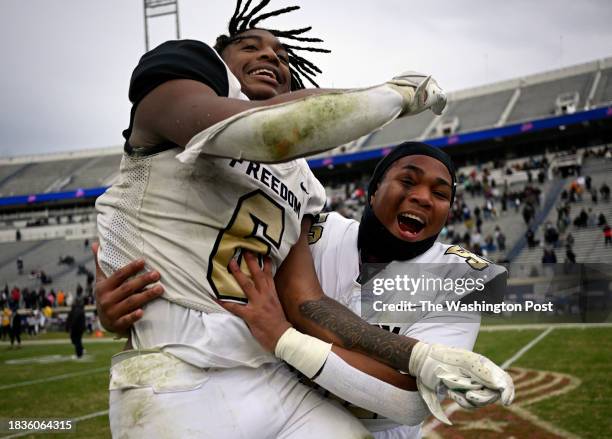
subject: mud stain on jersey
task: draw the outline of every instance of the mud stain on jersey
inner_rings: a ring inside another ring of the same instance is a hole
[[[337,122],[341,119],[354,112],[359,106],[360,100],[358,96],[347,94],[318,95],[316,99],[307,99],[294,103],[301,107],[293,111],[285,117],[272,119],[263,123],[261,128],[264,145],[269,151],[274,160],[282,160],[299,154],[299,145],[316,143],[334,137],[334,130],[337,130]]]

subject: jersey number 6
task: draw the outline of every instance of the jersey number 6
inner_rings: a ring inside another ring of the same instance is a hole
[[[228,268],[229,263],[232,258],[236,257],[242,272],[248,275],[249,271],[242,257],[242,250],[248,250],[261,256],[270,254],[271,246],[279,248],[281,244],[284,231],[284,209],[261,190],[256,190],[241,197],[238,201],[237,206],[226,228],[220,231],[209,259],[207,278],[218,299],[247,302],[245,295]]]

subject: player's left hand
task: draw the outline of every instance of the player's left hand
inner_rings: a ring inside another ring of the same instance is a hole
[[[263,271],[259,266],[256,256],[249,252],[244,252],[243,256],[250,272],[252,280],[242,272],[234,259],[230,260],[229,269],[248,299],[247,304],[218,301],[219,305],[241,318],[246,322],[252,334],[267,351],[274,352],[278,340],[288,328],[292,326],[287,320],[276,291],[271,266],[271,261],[269,257],[264,257],[264,264]]]
[[[442,410],[437,397],[437,388],[442,385],[449,389],[449,396],[463,407],[468,408],[474,408],[481,407],[494,402],[499,398],[504,405],[510,405],[514,398],[514,385],[511,376],[487,358],[471,351],[449,347],[437,344],[431,345],[420,342],[414,346],[410,360],[410,373],[417,378],[417,387],[433,415],[444,423],[451,424]]]
[[[397,91],[404,96],[404,109],[401,116],[414,115],[429,109],[436,115],[440,115],[445,107],[447,100],[445,92],[440,87],[435,79],[430,76],[420,73],[412,71],[407,71],[391,79],[387,84],[391,86]]]

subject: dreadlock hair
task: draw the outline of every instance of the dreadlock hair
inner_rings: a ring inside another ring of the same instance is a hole
[[[239,39],[239,34],[251,29],[257,29],[266,30],[276,37],[302,42],[311,42],[318,43],[324,41],[318,38],[303,37],[302,35],[312,29],[312,26],[284,31],[260,28],[256,25],[267,18],[287,13],[299,9],[301,6],[292,6],[257,15],[263,8],[269,4],[271,0],[263,0],[249,12],[252,0],[247,0],[242,8],[242,0],[237,0],[235,11],[229,22],[228,29],[229,35],[219,35],[213,48],[220,54],[230,44]],[[310,61],[298,55],[295,51],[302,51],[328,53],[332,51],[323,48],[282,44],[287,53],[291,73],[291,91],[305,88],[303,78],[307,79],[314,87],[319,87],[314,78],[317,74],[322,72],[317,66]]]

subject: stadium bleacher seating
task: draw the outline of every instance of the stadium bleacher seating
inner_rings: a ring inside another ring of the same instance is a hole
[[[36,289],[41,286],[40,280],[32,275],[32,271],[37,272],[44,271],[53,281],[50,285],[42,285],[47,288],[62,289],[66,291],[74,291],[78,282],[84,285],[85,283],[81,276],[77,276],[78,265],[86,265],[90,271],[95,270],[90,249],[85,248],[82,240],[74,240],[57,239],[53,240],[12,243],[3,243],[2,248],[11,252],[0,261],[0,278],[2,282],[2,287],[7,284],[11,287],[15,285]],[[71,265],[58,264],[59,258],[68,255],[74,257],[75,263]],[[20,256],[24,263],[24,270],[22,275],[17,274],[16,261]]]
[[[471,131],[476,129],[494,126],[499,120],[509,100],[514,92],[512,89],[503,91],[459,100],[450,101],[444,115],[444,119],[456,116],[459,120],[459,131]]]
[[[549,116],[555,113],[555,100],[559,94],[570,92],[578,92],[579,98],[578,108],[583,108],[591,86],[594,76],[593,72],[560,79],[553,81],[530,85],[521,88],[521,94],[513,110],[507,120],[509,123],[518,122],[540,116]]]
[[[83,166],[71,174],[71,181],[62,189],[65,190],[103,186],[107,186],[111,184],[113,179],[117,174],[121,159],[121,155],[112,155],[95,158],[90,160]]]
[[[82,167],[92,159],[87,158],[81,159],[63,160],[35,163],[30,166],[22,168],[20,172],[16,173],[10,178],[6,180],[0,188],[0,193],[3,196],[40,193],[61,191],[63,187],[62,182],[69,180],[72,173],[76,170]]]
[[[448,106],[442,118],[435,118],[431,112],[425,112],[413,117],[397,120],[381,130],[355,142],[342,151],[369,150],[393,145],[406,140],[426,140],[440,136],[439,125],[445,121],[457,120],[456,135],[555,115],[557,97],[578,95],[576,112],[612,104],[612,57],[577,66],[450,93]],[[45,205],[40,211],[29,209],[0,211],[0,258],[0,286],[15,284],[33,289],[41,282],[29,276],[30,270],[42,270],[54,279],[51,287],[74,291],[77,282],[84,283],[76,273],[76,267],[82,263],[89,271],[94,269],[90,253],[84,249],[83,238],[94,238],[93,218],[94,210],[93,201],[88,205]],[[0,158],[0,197],[103,187],[110,185],[117,178],[122,148],[114,147],[103,150],[78,152],[25,158]],[[489,252],[488,257],[498,260],[511,256],[520,263],[541,262],[542,248],[528,249],[524,244],[525,225],[521,213],[522,205],[517,211],[510,203],[503,213],[498,198],[495,202],[497,217],[483,222],[481,235],[483,240],[499,226],[506,236],[506,252]],[[468,175],[474,171],[481,178],[482,169],[486,168],[499,189],[507,182],[512,193],[525,187],[528,177],[520,165],[526,158],[510,154],[502,158],[505,167],[496,167],[475,155],[458,171]],[[367,174],[362,174],[359,180],[327,183],[328,197],[332,206],[348,216],[359,219],[363,206]],[[574,249],[578,262],[608,260],[612,250],[604,248],[601,228],[576,229],[572,225],[568,230],[575,238]],[[43,234],[30,234],[26,229],[23,242],[5,242],[14,240],[17,229],[40,220],[48,220],[50,226],[57,225],[57,219],[67,220],[68,216],[75,218],[75,228],[82,218],[87,223],[76,239],[51,239]],[[570,181],[551,176],[557,163],[551,155],[551,166],[545,183],[540,186],[543,202],[536,215],[536,227],[556,219],[556,206],[560,191]],[[611,175],[612,167],[608,159],[589,159],[582,171],[592,176],[593,186],[597,187]],[[574,205],[573,216],[582,208],[593,208],[597,215],[601,211],[612,223],[612,203],[593,205],[588,196]],[[464,191],[463,198],[470,209],[484,205],[485,199],[481,193],[472,195]],[[74,255],[76,263],[73,267],[57,264],[60,255]],[[24,275],[17,275],[15,261],[20,256],[25,262]],[[467,229],[464,223],[453,224],[455,234],[463,235]],[[507,167],[516,167],[511,176],[506,173]],[[564,250],[556,254],[561,262],[564,257]],[[341,153],[337,150],[322,157]]]
[[[572,224],[567,229],[561,238],[559,245],[555,250],[558,262],[563,262],[565,258],[565,243],[567,235],[571,233],[574,239],[573,250],[576,255],[576,263],[609,263],[612,255],[612,247],[605,247],[604,242],[602,226],[590,225],[586,227],[577,227]],[[605,181],[609,186],[612,182],[612,162],[604,159],[588,159],[583,168],[583,175],[589,175],[592,179],[592,187],[598,190]],[[612,220],[612,201],[605,202],[599,197],[598,203],[592,203],[590,194],[585,193],[581,199],[571,204],[571,216],[572,220],[583,209],[588,212],[590,208],[597,218],[601,212],[610,224]],[[525,248],[514,262],[525,264],[540,264],[542,259],[544,244],[531,248]],[[544,220],[556,224],[557,210],[552,208]],[[565,181],[569,184],[570,178]],[[541,233],[538,239],[542,240]],[[557,198],[555,205],[559,202]]]
[[[600,77],[599,84],[594,94],[594,98],[593,100],[595,104],[600,104],[600,105],[612,102],[612,68],[608,68],[601,71],[601,75]]]

